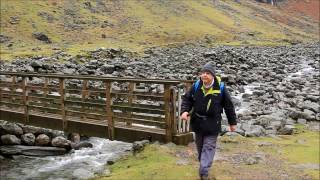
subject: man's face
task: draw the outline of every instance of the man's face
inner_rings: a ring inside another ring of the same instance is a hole
[[[202,72],[201,72],[200,76],[202,80],[204,83],[205,84],[211,84],[211,83],[213,79],[214,78],[212,74],[206,71]]]

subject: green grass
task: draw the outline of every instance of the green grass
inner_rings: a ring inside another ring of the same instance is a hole
[[[189,179],[196,179],[196,170],[193,163],[192,165],[180,166],[176,165],[178,158],[174,156],[172,150],[162,147],[158,145],[148,145],[142,153],[140,153],[135,156],[125,158],[111,167],[112,176],[99,178],[100,179],[146,179],[146,180],[153,179],[174,179],[178,180]],[[176,147],[180,149],[184,147]]]
[[[296,17],[286,15],[278,9],[268,6],[259,5],[251,1],[243,1],[239,4],[232,1],[219,1],[219,6],[214,6],[211,0],[189,1],[172,0],[168,1],[140,1],[136,0],[124,1],[104,1],[107,9],[103,9],[98,0],[90,1],[93,8],[97,8],[95,13],[84,7],[85,0],[59,1],[55,0],[47,1],[36,0],[32,1],[9,0],[0,0],[1,6],[1,24],[0,28],[1,34],[12,37],[12,47],[7,47],[8,43],[0,44],[1,51],[0,56],[1,60],[8,60],[21,55],[46,55],[54,53],[52,47],[58,47],[70,54],[74,54],[84,51],[101,47],[117,47],[142,52],[145,48],[157,46],[165,46],[169,44],[180,44],[186,42],[196,42],[206,37],[213,37],[206,44],[214,46],[222,44],[233,45],[282,45],[287,44],[283,39],[298,40],[304,42],[318,40],[318,24]],[[31,36],[33,32],[45,32],[54,43],[49,45],[35,39]],[[261,13],[261,11],[272,13],[277,17],[283,17],[293,22],[298,22],[299,26],[275,20]],[[82,21],[82,29],[72,30],[66,28],[66,24],[73,25],[77,21]],[[41,11],[50,14],[55,19],[51,23],[38,15]],[[9,24],[10,19],[16,15],[20,20],[18,24]],[[114,25],[111,27],[101,28],[101,23],[106,20]],[[42,50],[34,52],[30,49],[41,47]],[[66,12],[73,12],[75,15],[67,15]],[[252,32],[256,34],[253,36],[247,36]],[[106,38],[102,38],[102,34],[106,34]],[[306,29],[302,25],[306,25]]]
[[[296,134],[288,136],[279,136],[279,138],[264,137],[254,138],[228,137],[224,136],[219,139],[219,143],[220,151],[219,156],[225,159],[214,161],[214,165],[210,172],[211,176],[219,180],[232,179],[237,179],[240,177],[244,179],[279,179],[283,173],[287,174],[290,179],[301,179],[302,177],[312,179],[319,179],[319,170],[302,170],[294,168],[293,165],[308,164],[319,164],[319,132],[310,131],[301,126],[297,126]],[[130,155],[125,157],[110,167],[111,175],[107,177],[102,176],[94,179],[112,180],[111,179],[173,179],[177,180],[192,179],[197,179],[198,163],[196,159],[196,152],[193,146],[161,146],[157,144],[152,144],[147,146],[143,152],[139,153],[134,156]],[[263,154],[266,158],[257,164],[252,165],[248,165],[240,160],[230,160],[232,159],[243,158],[247,156],[252,158],[257,153]],[[184,159],[188,161],[188,165],[176,165],[179,158],[179,154],[184,154]],[[272,145],[264,146],[257,146],[262,142],[268,142]]]

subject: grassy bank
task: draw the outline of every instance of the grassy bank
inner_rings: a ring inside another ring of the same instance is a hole
[[[221,137],[219,140],[219,145],[214,166],[211,170],[211,178],[224,180],[229,179],[319,179],[319,132],[310,131],[299,125],[295,134],[290,136],[279,136],[275,138],[268,137],[256,138],[230,137]],[[134,156],[127,156],[109,167],[111,174],[97,178],[96,179],[110,180],[127,179],[173,179],[177,180],[194,179],[198,178],[197,174],[198,164],[196,157],[197,155],[195,147],[193,143],[188,146],[177,146],[173,144],[168,144],[164,145],[154,144],[148,145],[143,152],[139,153]]]

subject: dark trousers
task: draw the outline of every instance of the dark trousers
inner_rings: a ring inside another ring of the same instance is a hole
[[[216,146],[217,139],[218,135],[206,135],[206,136],[196,133],[196,143],[198,154],[198,159],[200,163],[199,171],[199,175],[202,176],[208,176],[210,168],[212,165],[213,159],[215,154]]]

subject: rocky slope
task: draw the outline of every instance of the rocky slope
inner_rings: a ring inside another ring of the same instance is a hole
[[[214,48],[199,46],[187,45],[182,47],[162,48],[152,48],[145,51],[143,57],[117,49],[99,49],[91,52],[85,56],[69,57],[62,53],[49,57],[33,59],[19,59],[11,63],[5,62],[0,65],[0,71],[7,71],[76,74],[115,77],[131,77],[165,79],[189,79],[195,80],[202,65],[209,61],[213,62],[233,96],[234,103],[238,111],[239,123],[238,133],[244,136],[254,136],[284,134],[292,134],[294,128],[292,125],[296,123],[319,122],[320,118],[319,109],[319,44],[272,47],[234,47],[222,46]],[[62,57],[67,58],[65,65],[58,59]],[[33,82],[44,81],[36,78]],[[320,128],[316,124],[314,128]]]

